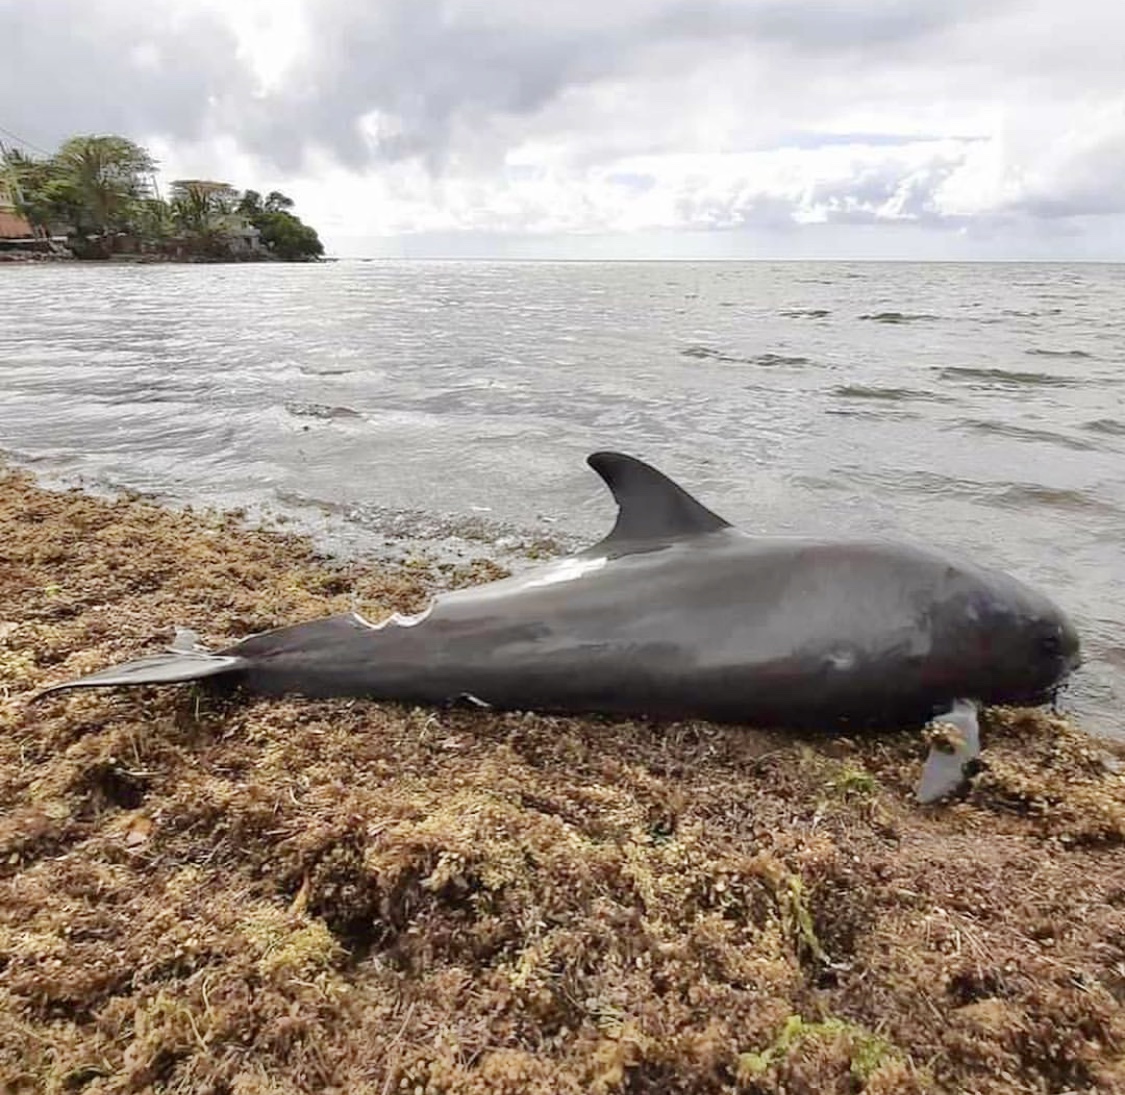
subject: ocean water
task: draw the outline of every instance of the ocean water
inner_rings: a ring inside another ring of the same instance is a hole
[[[1125,736],[1125,266],[787,263],[456,263],[387,261],[301,266],[0,266],[0,448],[49,480],[146,491],[170,502],[238,506],[291,519],[335,550],[375,554],[428,547],[454,556],[500,553],[543,538],[563,549],[591,540],[612,524],[613,503],[583,461],[588,452],[611,447],[652,460],[739,527],[764,534],[901,538],[939,545],[1011,571],[1048,592],[1072,613],[1083,633],[1087,662],[1064,701],[1094,730]]]

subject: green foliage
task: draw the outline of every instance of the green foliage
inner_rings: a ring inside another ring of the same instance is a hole
[[[51,191],[58,181],[55,166],[52,161],[29,156],[15,149],[7,149],[4,154],[2,163],[5,176],[9,182],[17,210],[33,226],[40,229],[47,229],[56,213]]]
[[[315,259],[323,254],[323,245],[314,229],[306,225],[297,217],[288,211],[295,205],[292,199],[277,191],[271,191],[263,201],[259,192],[247,189],[236,207],[261,233],[261,243],[277,257],[289,261]]]
[[[201,254],[220,257],[230,250],[230,237],[241,227],[242,219],[236,212],[239,198],[238,191],[228,184],[209,180],[176,180],[171,187],[170,213],[172,222],[187,239],[193,250]]]
[[[271,213],[285,211],[289,210],[294,206],[294,202],[287,196],[277,191],[271,191],[267,197],[265,203],[265,211]]]
[[[253,239],[246,234],[247,224],[259,230],[261,248],[265,255],[289,261],[317,259],[325,250],[315,230],[292,213],[293,200],[276,190],[263,197],[257,190],[239,191],[227,183],[208,180],[177,180],[171,184],[168,202],[154,193],[152,177],[157,164],[146,149],[121,136],[75,136],[64,142],[53,156],[40,159],[15,150],[5,151],[0,169],[11,182],[17,210],[36,228],[54,234],[65,230],[78,257],[107,257],[114,250],[169,252],[224,259],[253,252]]]
[[[151,176],[157,164],[146,150],[128,139],[117,136],[77,136],[65,141],[53,158],[56,181],[54,189],[58,203],[70,212],[80,235],[104,234],[113,231],[129,231],[140,201],[151,196]]]
[[[290,261],[312,259],[323,255],[324,248],[315,230],[290,213],[282,211],[264,213],[252,223],[262,232],[261,241],[278,258]]]
[[[260,216],[264,211],[261,194],[257,191],[252,189],[246,189],[238,201],[237,212],[252,222],[254,218]]]
[[[176,225],[170,204],[157,198],[146,198],[140,202],[135,213],[134,222],[135,231],[140,239],[148,243],[160,243],[170,238],[174,233]]]
[[[175,221],[185,230],[203,232],[212,228],[234,214],[239,200],[238,190],[225,183],[208,180],[176,180],[171,185],[171,205]]]

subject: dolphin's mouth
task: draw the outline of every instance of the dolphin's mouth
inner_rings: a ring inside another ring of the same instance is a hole
[[[1049,704],[1053,713],[1059,713],[1061,709],[1060,702],[1063,696],[1071,686],[1072,682],[1069,678],[1064,678],[1057,683],[1054,687],[1050,689],[1046,697],[1039,702],[1045,704]],[[1081,664],[1080,659],[1075,667],[1076,668]]]
[[[1001,698],[993,698],[986,703],[1009,707],[1023,707],[1028,708],[1049,706],[1054,712],[1058,710],[1061,697],[1071,686],[1070,671],[1060,669],[1050,684],[1029,689],[1025,692],[1007,694]]]
[[[1057,710],[1060,697],[1072,684],[1072,675],[1084,664],[1080,648],[1076,642],[1060,653],[1055,662],[1052,683],[1037,694],[1020,701],[1023,706],[1035,706],[1050,705],[1053,710]]]
[[[1060,667],[1058,679],[1051,691],[1054,698],[1072,684],[1072,677],[1085,663],[1080,649],[1077,645],[1071,650],[1066,652],[1060,660]]]

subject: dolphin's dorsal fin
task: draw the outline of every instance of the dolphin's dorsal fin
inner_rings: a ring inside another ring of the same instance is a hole
[[[730,527],[729,523],[705,507],[669,478],[646,463],[624,454],[598,451],[587,458],[587,464],[605,480],[619,507],[617,521],[610,534],[591,550],[619,549],[631,542],[667,541],[711,532]]]

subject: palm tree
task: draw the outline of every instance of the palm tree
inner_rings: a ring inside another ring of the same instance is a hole
[[[238,191],[226,183],[204,180],[177,180],[171,184],[171,213],[174,223],[192,240],[193,247],[205,254],[218,255],[227,249],[227,236],[236,225],[234,215],[238,201]]]
[[[134,228],[142,245],[159,247],[166,243],[175,233],[176,223],[172,210],[168,203],[156,197],[142,199],[133,219]]]
[[[51,161],[30,156],[17,149],[7,147],[0,158],[0,170],[5,177],[17,213],[28,221],[34,229],[42,233],[49,234],[51,224],[57,213],[50,195],[50,186],[54,179],[54,169]]]
[[[141,200],[149,196],[151,175],[157,164],[146,150],[128,139],[117,136],[80,136],[69,139],[61,147],[53,160],[58,177],[55,189],[60,204],[68,207],[74,219],[74,226],[79,236],[102,235],[128,228]]]

